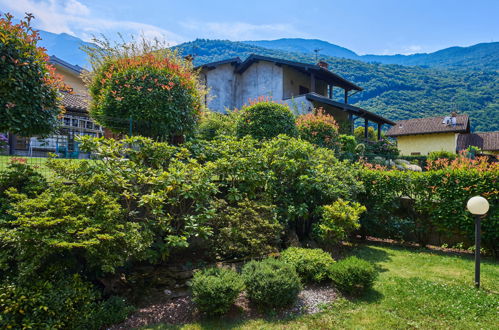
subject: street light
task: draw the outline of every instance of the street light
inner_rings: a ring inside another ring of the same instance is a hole
[[[481,217],[487,213],[489,209],[489,205],[488,201],[484,197],[478,196],[474,196],[468,200],[467,204],[467,208],[471,214],[475,215],[475,287],[478,288],[480,287],[480,254],[481,232],[480,234],[481,226],[480,228]]]

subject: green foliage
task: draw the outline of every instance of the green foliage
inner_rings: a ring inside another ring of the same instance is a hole
[[[216,214],[210,219],[210,225],[213,229],[213,234],[210,241],[217,255],[224,258],[234,258],[255,257],[264,255],[276,251],[280,240],[280,234],[282,230],[282,225],[278,222],[275,210],[275,206],[256,201],[246,199],[236,203],[233,207],[225,201],[220,199],[216,203]]]
[[[232,270],[220,268],[210,268],[205,270],[196,272],[193,277],[192,284],[193,300],[200,311],[209,315],[221,315],[226,313],[233,304],[244,287],[244,283],[239,274]]]
[[[62,87],[60,78],[56,77],[54,69],[48,62],[48,57],[43,48],[36,46],[39,39],[38,32],[32,29],[30,23],[33,16],[29,15],[18,24],[14,24],[12,15],[6,14],[0,20],[0,130],[27,136],[38,134],[47,134],[53,132],[58,125],[57,117],[60,112],[59,88]]]
[[[427,159],[431,161],[434,161],[438,159],[444,159],[453,160],[457,158],[457,156],[455,153],[446,151],[434,151],[429,153]]]
[[[205,224],[212,212],[211,200],[216,190],[208,168],[204,168],[194,160],[188,158],[189,154],[187,150],[170,146],[164,143],[155,143],[148,139],[136,137],[119,141],[102,139],[84,138],[81,145],[82,150],[92,151],[100,160],[72,162],[52,160],[47,163],[62,181],[75,183],[70,185],[57,182],[39,195],[31,198],[24,194],[12,193],[11,197],[16,199],[10,212],[16,219],[8,225],[0,225],[0,244],[11,252],[16,261],[11,272],[24,276],[41,276],[46,272],[63,269],[75,272],[84,272],[93,277],[101,273],[115,272],[116,268],[136,260],[147,260],[154,263],[167,259],[172,247],[186,247],[190,237],[209,234],[210,230]]]
[[[322,207],[322,216],[320,220],[312,225],[313,236],[320,242],[325,245],[333,245],[338,243],[342,240],[346,240],[352,232],[360,227],[359,221],[360,215],[366,211],[366,208],[357,202],[350,202],[339,199],[331,204]]]
[[[71,329],[99,329],[104,326],[123,321],[131,309],[126,304],[123,299],[115,297],[101,303],[99,293],[88,283],[83,281],[77,274],[61,280],[51,281],[36,281],[20,285],[6,282],[0,285],[0,324],[0,328]]]
[[[237,119],[240,112],[234,111],[230,111],[226,114],[222,114],[217,112],[207,111],[202,115],[196,130],[196,138],[203,140],[212,140],[220,136],[236,136],[236,129]]]
[[[292,265],[296,270],[301,279],[306,282],[320,282],[328,279],[329,270],[334,261],[330,254],[320,249],[311,249],[294,247],[290,247],[281,253],[281,260]]]
[[[318,211],[320,206],[331,203],[339,198],[351,199],[363,188],[355,178],[356,167],[345,162],[341,162],[336,159],[332,150],[319,148],[305,141],[283,136],[270,140],[261,145],[265,155],[265,161],[271,172],[271,178],[269,185],[273,203],[277,206],[279,217],[282,223],[287,223],[297,229],[299,234],[308,235],[310,224],[320,216]]]
[[[284,134],[292,137],[297,135],[294,115],[293,114],[287,105],[285,105],[266,101],[268,102],[259,102],[242,109],[237,122],[236,132],[238,137],[242,137],[249,135],[258,140],[270,139],[279,135],[280,134]]]
[[[297,118],[296,122],[300,138],[321,147],[337,150],[339,142],[338,141],[339,129],[338,125],[332,116],[326,113],[321,109],[319,109],[314,112],[302,115]]]
[[[339,156],[341,159],[354,160],[356,157],[358,144],[354,136],[344,134],[340,134],[342,135],[339,135],[339,139],[340,149]]]
[[[469,114],[473,131],[499,131],[499,95],[498,90],[499,72],[495,70],[486,70],[469,68],[467,57],[460,57],[467,65],[459,69],[435,68],[367,63],[355,60],[321,55],[322,60],[327,61],[335,73],[363,87],[364,91],[353,95],[348,102],[395,121],[448,114],[449,109],[458,108],[460,112]],[[317,62],[314,53],[302,53],[274,50],[232,41],[200,39],[179,45],[177,49],[184,54],[196,54],[196,65],[239,56],[242,60],[251,54],[257,54],[312,64]],[[336,94],[334,99],[341,102],[342,95]],[[481,64],[485,62],[481,59],[476,62]],[[489,63],[497,63],[497,61],[491,61],[488,57]]]
[[[367,261],[358,258],[354,256],[336,262],[330,269],[330,277],[333,282],[340,290],[350,294],[358,295],[363,293],[371,288],[377,276],[377,272],[373,265]]]
[[[295,301],[301,289],[300,279],[293,266],[279,260],[269,258],[261,261],[252,261],[246,264],[243,268],[242,273],[245,283],[247,295],[252,302],[261,307],[281,307],[289,305]]]
[[[487,198],[491,206],[486,218],[482,223],[482,243],[484,247],[495,253],[499,253],[499,214],[498,191],[497,186],[499,171],[496,169],[482,170],[478,168],[446,168],[419,173],[413,172],[362,170],[360,178],[365,183],[366,193],[360,195],[360,200],[367,208],[367,212],[361,221],[363,229],[369,235],[380,237],[401,238],[415,240],[425,245],[428,241],[430,233],[434,231],[439,232],[444,238],[453,235],[458,235],[466,237],[469,245],[473,241],[474,233],[474,220],[472,216],[466,209],[467,200],[472,196],[481,195]]]
[[[359,141],[365,141],[364,132],[365,132],[363,126],[359,126],[354,129],[354,135],[358,142]],[[377,139],[377,134],[375,130],[372,126],[369,126],[368,129],[368,135],[367,140],[375,142]]]
[[[364,154],[371,156],[375,155],[383,157],[394,158],[399,155],[399,151],[395,142],[389,140],[383,139],[381,140],[372,142],[368,141],[364,142],[365,147]]]
[[[155,138],[166,139],[191,133],[194,129],[201,113],[203,92],[190,62],[183,59],[167,49],[162,49],[161,45],[152,44],[144,40],[133,45],[123,44],[112,46],[106,41],[98,41],[95,48],[87,47],[93,69],[90,74],[88,86],[93,101],[90,106],[90,114],[98,123],[116,132],[128,134],[130,127],[129,118],[137,123],[132,129],[141,135]]]

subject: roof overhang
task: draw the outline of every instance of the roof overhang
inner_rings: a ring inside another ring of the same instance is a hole
[[[237,66],[236,71],[238,73],[242,73],[250,67],[254,62],[263,61],[274,63],[278,65],[285,65],[301,71],[307,74],[314,74],[315,77],[333,85],[338,86],[346,90],[355,90],[362,91],[362,88],[336,74],[327,69],[321,67],[317,65],[310,64],[292,61],[260,55],[252,54],[244,61]]]
[[[318,102],[323,103],[353,114],[357,116],[368,120],[374,122],[381,124],[395,125],[395,122],[373,113],[364,109],[355,106],[334,101],[324,96],[320,95],[316,93],[309,93],[305,94],[306,100]]]

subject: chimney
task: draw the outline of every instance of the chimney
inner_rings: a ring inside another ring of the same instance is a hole
[[[329,65],[328,64],[327,62],[321,60],[321,61],[318,62],[317,65],[322,68],[328,70]]]

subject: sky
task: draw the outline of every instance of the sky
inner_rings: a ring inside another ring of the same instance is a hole
[[[149,38],[157,37],[173,45],[198,38],[239,40],[267,40],[294,37],[324,40],[352,50],[359,54],[408,54],[434,51],[452,46],[468,46],[482,42],[499,41],[499,0],[318,0],[313,1],[233,0],[184,0],[178,1],[162,0],[0,0],[0,12],[9,12],[19,19],[27,11],[35,15],[34,27],[55,33],[67,33],[89,41],[93,35],[104,34],[112,39],[118,32],[128,36],[142,34]]]

